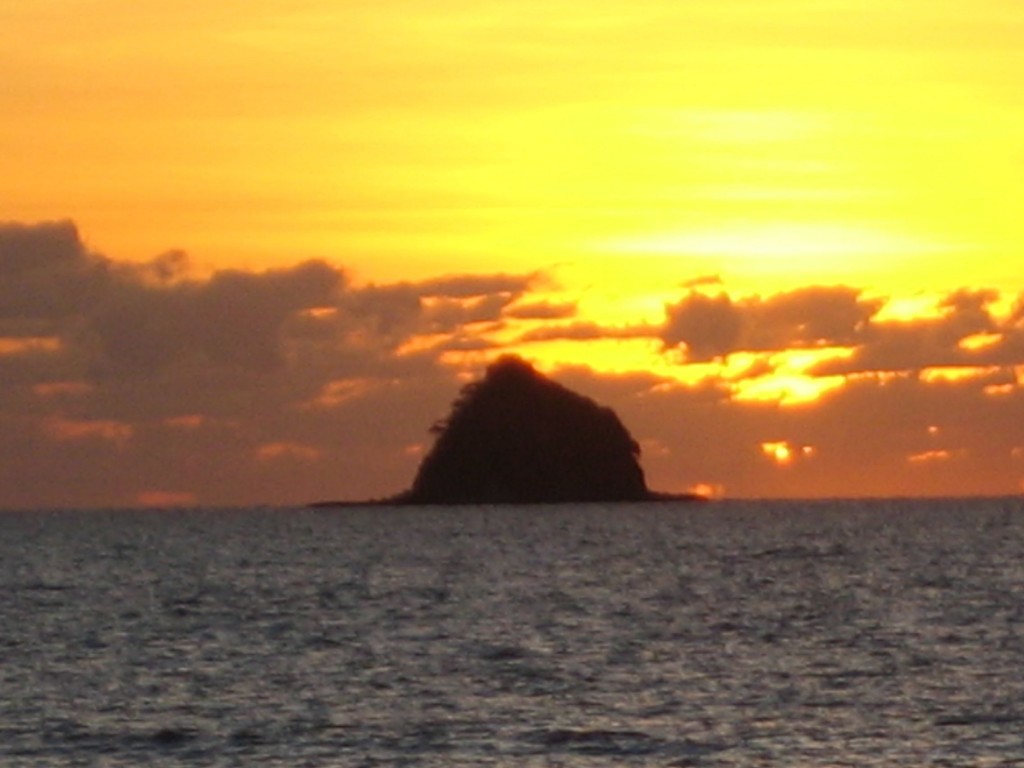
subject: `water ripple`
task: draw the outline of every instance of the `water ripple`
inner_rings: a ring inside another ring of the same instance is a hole
[[[117,767],[168,762],[202,766],[330,766],[343,765],[504,766],[997,765],[1020,762],[1024,663],[1024,505],[1018,500],[935,502],[725,503],[698,507],[659,505],[528,508],[390,509],[49,513],[0,515],[0,765]]]

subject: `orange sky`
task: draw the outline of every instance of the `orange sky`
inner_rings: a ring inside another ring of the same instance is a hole
[[[1017,0],[815,1],[443,2],[152,2],[148,0],[0,0],[0,148],[0,389],[1,505],[282,502],[327,496],[356,498],[399,490],[410,479],[430,423],[445,411],[461,383],[501,351],[514,350],[617,409],[643,445],[651,484],[672,491],[703,484],[731,495],[1009,493],[1024,490],[1024,310],[1024,215],[1024,6]]]

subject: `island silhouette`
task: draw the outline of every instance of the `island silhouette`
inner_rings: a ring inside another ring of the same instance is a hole
[[[506,354],[490,365],[482,378],[463,387],[448,416],[431,427],[435,442],[423,459],[409,489],[393,497],[373,503],[421,505],[508,504],[533,504],[699,500],[697,495],[656,493],[648,489],[640,462],[640,448],[614,411],[544,376],[521,357]],[[339,502],[320,502],[316,506],[333,506]]]

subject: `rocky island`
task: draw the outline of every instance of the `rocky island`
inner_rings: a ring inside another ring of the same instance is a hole
[[[489,366],[483,378],[465,386],[452,406],[450,414],[431,428],[436,441],[421,463],[410,489],[396,496],[371,503],[410,505],[506,504],[546,504],[600,502],[641,502],[704,499],[698,495],[658,493],[648,490],[639,460],[640,448],[614,411],[549,379],[518,356],[503,356]],[[358,502],[319,502],[313,506],[351,506]]]
[[[446,419],[434,425],[435,443],[423,460],[410,489],[391,501],[408,504],[512,504],[646,501],[695,497],[661,495],[648,490],[639,460],[640,447],[613,411],[543,376],[528,363],[517,356],[504,356],[491,365],[483,378],[464,387]]]

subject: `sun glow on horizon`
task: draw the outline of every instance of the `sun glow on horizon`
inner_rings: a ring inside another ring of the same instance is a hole
[[[788,466],[801,459],[811,459],[816,453],[816,449],[809,445],[796,445],[784,440],[782,441],[767,441],[760,444],[760,448],[763,455],[780,466]]]

